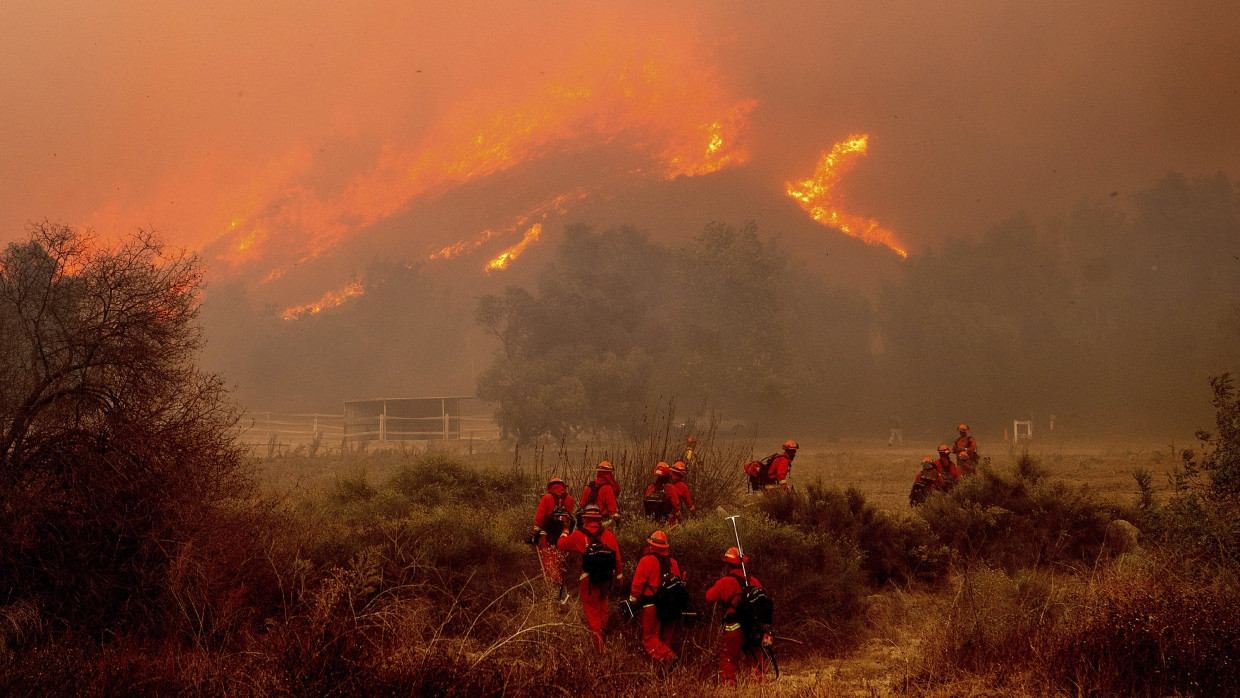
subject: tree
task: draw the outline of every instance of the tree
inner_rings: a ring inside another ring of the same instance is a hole
[[[194,364],[203,339],[196,321],[203,276],[195,256],[168,249],[149,233],[138,233],[110,247],[73,228],[46,223],[32,227],[27,242],[11,244],[0,256],[0,502],[0,604],[29,598],[78,630],[97,631],[127,622],[157,628],[168,603],[165,582],[172,560],[213,525],[219,511],[249,492],[251,478],[234,437],[238,417],[218,376],[201,373]]]

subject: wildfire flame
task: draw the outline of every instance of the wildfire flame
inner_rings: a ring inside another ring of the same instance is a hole
[[[530,227],[525,233],[521,241],[503,252],[486,265],[485,270],[488,274],[494,271],[506,269],[510,262],[515,259],[532,243],[537,240],[541,233],[542,229],[541,223],[537,223]]]
[[[226,248],[219,257],[235,269],[261,262],[275,266],[266,280],[276,279],[287,269],[320,256],[358,231],[407,210],[413,200],[553,154],[574,151],[612,142],[626,143],[645,164],[630,171],[670,179],[711,173],[747,161],[743,137],[754,101],[728,96],[713,66],[673,45],[646,47],[625,44],[612,51],[587,50],[579,63],[553,82],[489,92],[456,104],[416,147],[389,144],[373,164],[332,193],[312,185],[316,164],[292,155],[263,170],[278,181],[252,187],[259,195],[233,197],[245,206],[224,219]],[[467,246],[441,250],[444,257],[469,250]]]
[[[786,194],[798,201],[803,209],[817,222],[874,245],[884,245],[904,259],[908,253],[892,231],[881,227],[877,220],[849,214],[841,210],[842,196],[834,190],[844,174],[852,170],[858,157],[866,153],[868,145],[868,134],[850,136],[847,140],[837,143],[820,158],[812,178],[795,183],[786,183]]]
[[[537,206],[518,218],[513,226],[496,231],[489,229],[482,231],[477,238],[471,241],[462,240],[440,249],[429,255],[428,260],[448,259],[475,251],[489,240],[497,236],[514,232],[535,218],[539,218],[543,223],[551,213],[562,214],[567,212],[569,204],[587,198],[588,194],[584,189],[578,188]]]
[[[364,294],[364,288],[361,282],[355,280],[340,289],[329,291],[318,300],[308,304],[288,308],[281,315],[282,319],[289,321],[318,313],[327,308],[340,306],[349,298]]]

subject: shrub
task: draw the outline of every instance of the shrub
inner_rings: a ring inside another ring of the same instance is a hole
[[[787,492],[761,498],[758,507],[773,519],[791,524],[808,533],[834,538],[854,547],[862,554],[860,567],[872,585],[882,585],[888,582],[903,584],[913,580],[933,580],[945,570],[946,551],[931,533],[922,519],[896,516],[885,512],[868,502],[860,491],[853,487],[845,489],[826,486],[820,478],[806,486],[802,492]]]
[[[1010,571],[1053,563],[1093,563],[1104,552],[1107,526],[1121,513],[1115,506],[1101,501],[1085,488],[1073,489],[1061,482],[1047,482],[1041,479],[1041,469],[1026,455],[1019,458],[1013,473],[1008,475],[989,468],[963,480],[946,496],[933,496],[917,510],[937,539],[968,562],[983,562]]]

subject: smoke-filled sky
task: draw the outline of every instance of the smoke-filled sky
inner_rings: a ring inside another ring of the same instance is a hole
[[[706,177],[723,168],[746,167],[774,188],[811,175],[821,154],[853,134],[869,134],[869,150],[839,186],[850,213],[878,221],[913,249],[1020,212],[1039,218],[1061,214],[1081,198],[1130,191],[1173,169],[1192,175],[1240,171],[1240,11],[1228,0],[1104,0],[1085,2],[908,1],[599,3],[587,2],[240,2],[60,1],[0,3],[0,242],[20,238],[27,222],[46,219],[113,232],[154,227],[175,243],[206,251],[216,273],[253,266],[255,275],[277,274],[456,186],[584,147],[623,145],[634,155],[623,163],[625,177]],[[411,231],[394,254],[424,255],[450,242]],[[513,210],[512,235],[520,240],[524,213]],[[556,189],[546,197],[584,195]]]

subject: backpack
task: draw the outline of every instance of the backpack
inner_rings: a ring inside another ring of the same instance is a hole
[[[595,535],[587,534],[588,543],[582,557],[582,571],[588,575],[591,584],[598,586],[605,585],[611,581],[616,571],[616,554],[614,550],[601,541],[602,531]]]
[[[746,644],[753,646],[761,643],[764,634],[766,634],[773,620],[773,603],[764,588],[754,585],[750,585],[746,581],[736,607],[737,618],[742,630]]]
[[[563,532],[567,531],[571,533],[575,527],[575,520],[563,504],[567,494],[558,496],[553,494],[554,507],[545,520],[543,526],[548,541],[553,545]]]
[[[654,488],[645,497],[643,503],[645,515],[651,517],[661,520],[665,519],[671,515],[674,511],[672,502],[666,491],[667,485],[660,485],[656,482]]]
[[[760,490],[765,488],[772,480],[771,467],[775,458],[781,454],[775,453],[759,461],[751,461],[744,466],[745,471],[749,478],[749,485],[752,490]]]
[[[656,555],[661,571],[661,580],[654,597],[654,601],[656,618],[663,623],[678,620],[685,611],[689,609],[690,603],[690,596],[683,579],[678,575],[672,574],[670,570],[670,558],[666,556]]]

